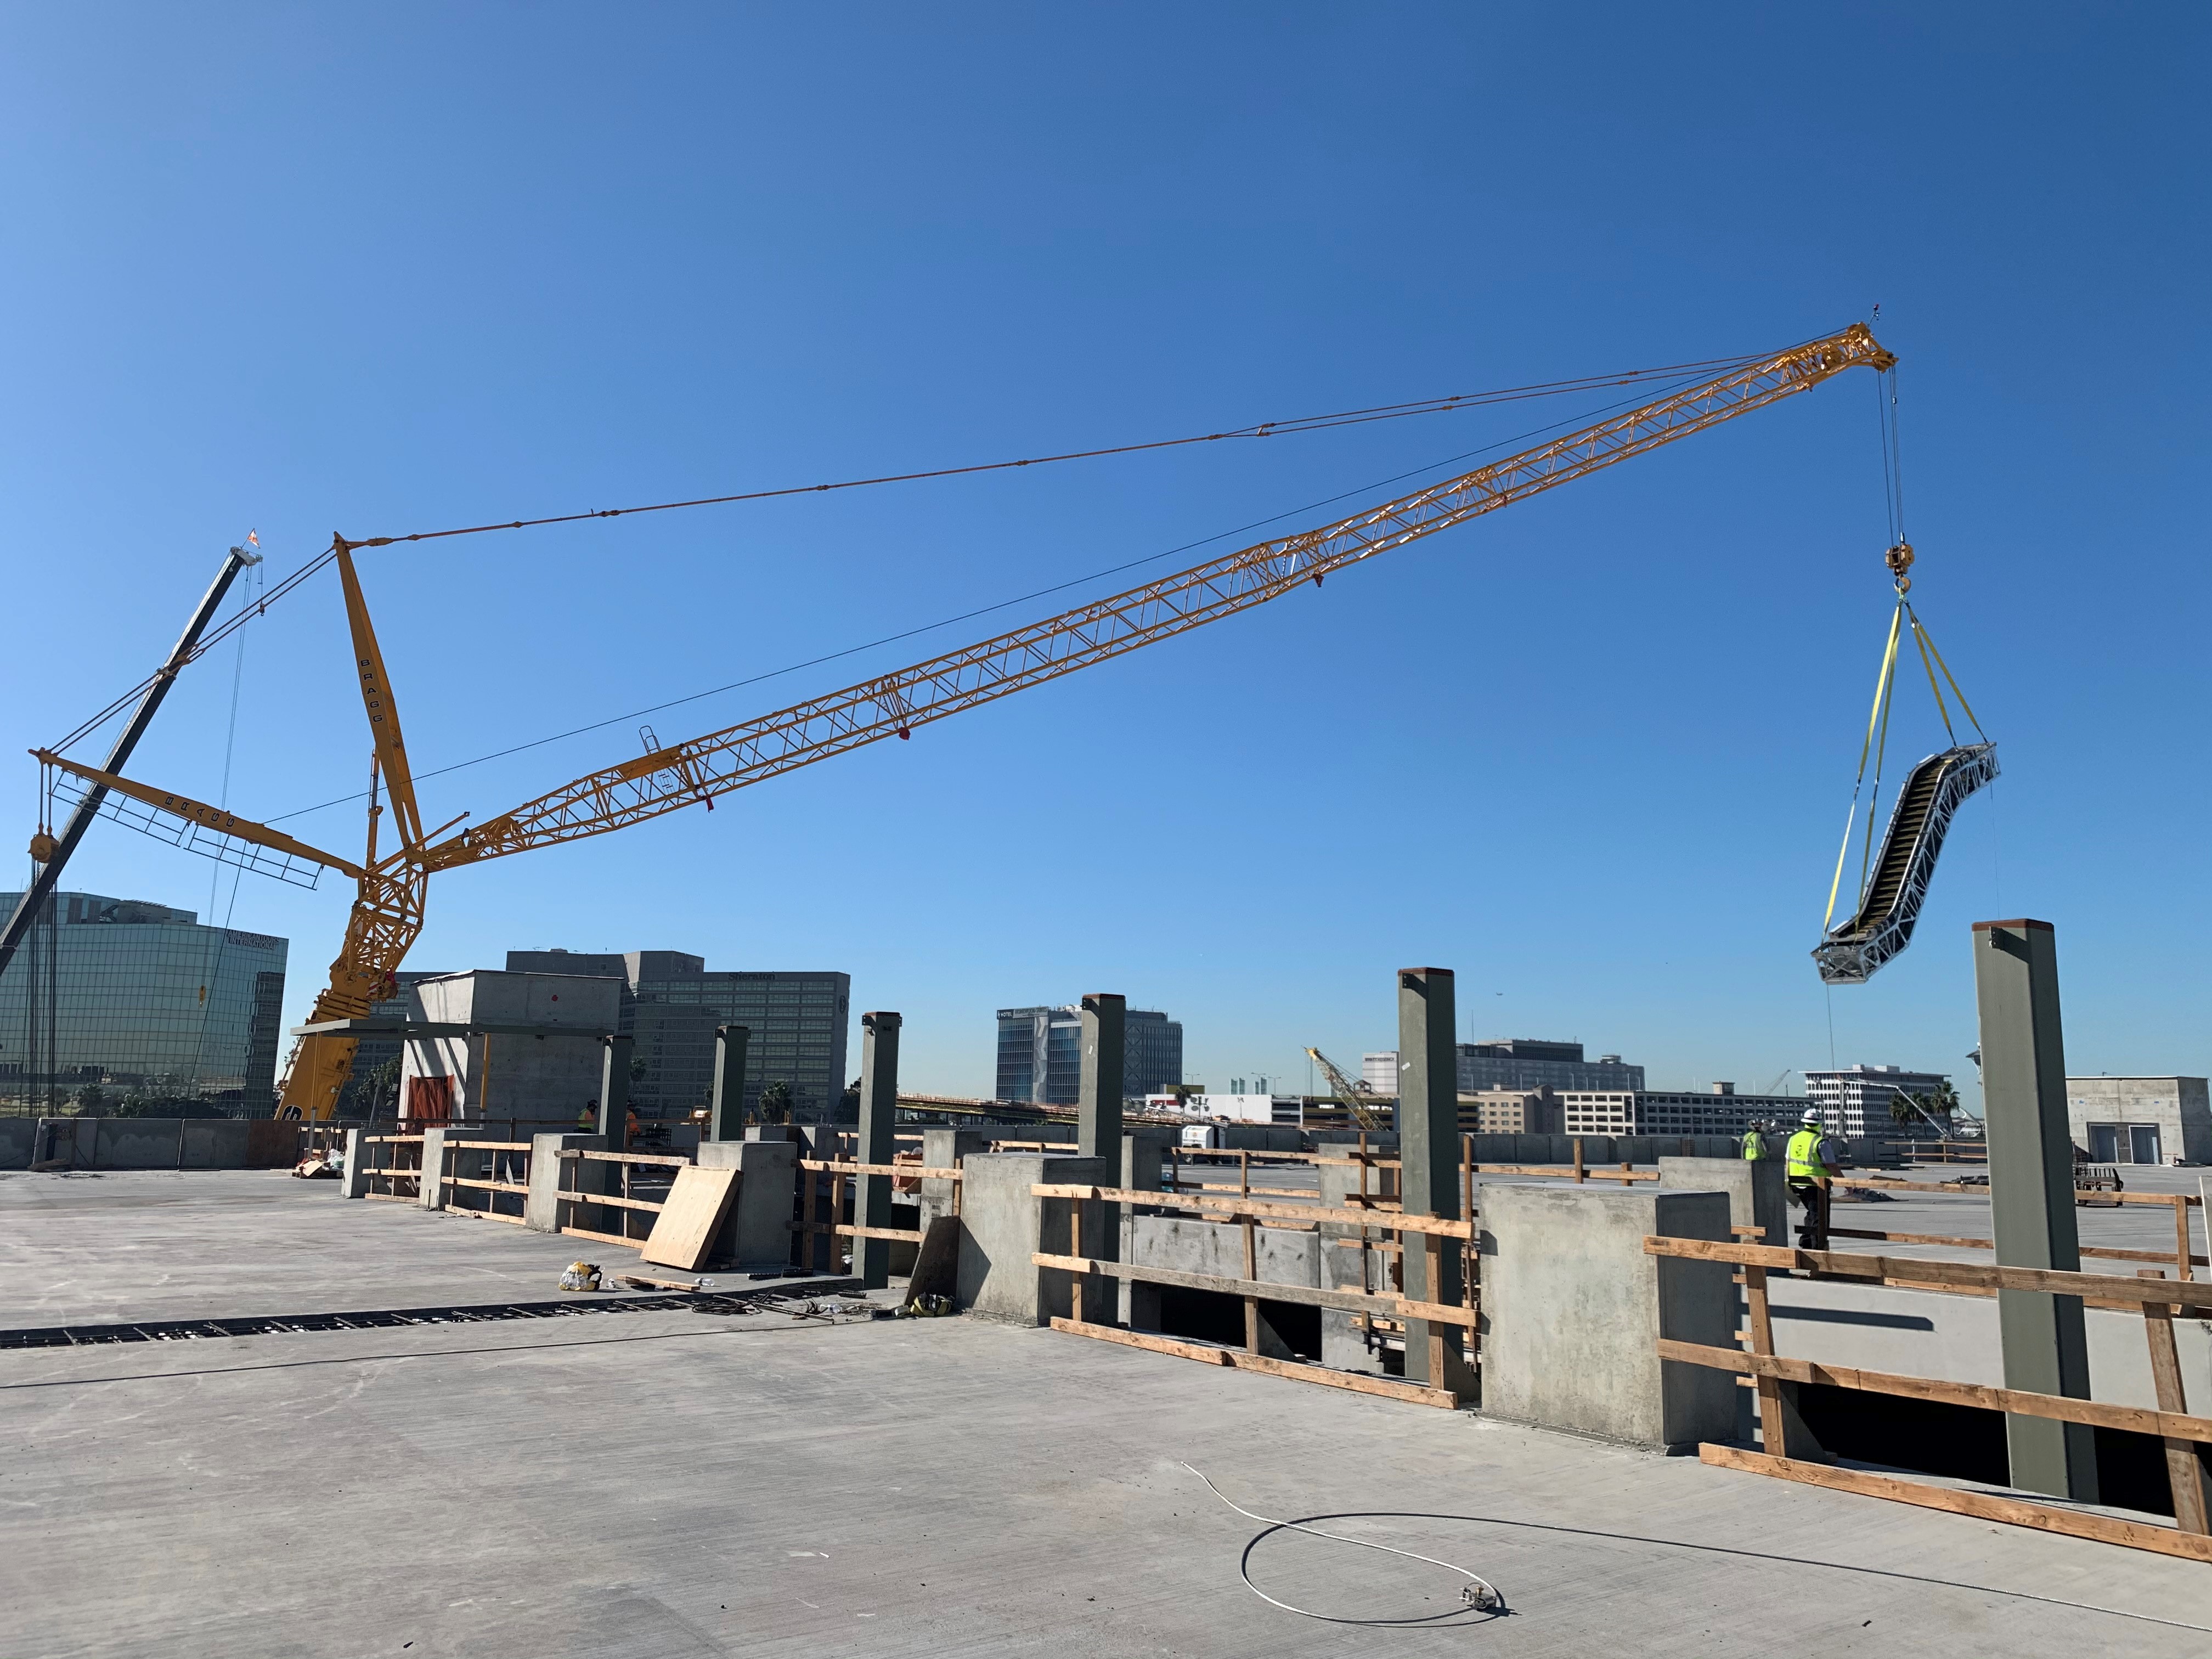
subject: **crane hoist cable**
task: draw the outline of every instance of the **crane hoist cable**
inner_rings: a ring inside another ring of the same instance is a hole
[[[1904,538],[1894,385],[1891,384],[1880,408],[1887,511],[1893,540],[1884,555],[1895,595],[1851,799],[1821,926],[1823,940],[1812,954],[1826,983],[1861,983],[1907,945],[1952,817],[1961,801],[1998,775],[1994,747],[1909,598],[1915,551]],[[1882,786],[1896,672],[1907,633],[1923,668],[1948,746],[1919,762],[1899,787],[1876,860],[1875,830]],[[1866,800],[1860,869],[1852,914],[1839,927],[1836,921],[1841,878],[1858,824],[1862,795]],[[1943,690],[1946,684],[1979,742],[1961,744]]]

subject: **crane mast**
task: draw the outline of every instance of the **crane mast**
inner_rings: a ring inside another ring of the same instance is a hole
[[[429,874],[621,829],[880,740],[910,738],[918,727],[1252,608],[1382,553],[1808,390],[1855,366],[1886,370],[1897,362],[1860,323],[1827,337],[1774,353],[1553,441],[1304,532],[1273,539],[851,687],[596,771],[485,822],[454,831],[422,832],[397,711],[350,554],[372,542],[332,538],[363,696],[398,844],[380,858],[374,806],[365,856],[351,861],[285,841],[357,881],[343,942],[283,1087],[280,1117],[332,1116],[358,1042],[344,1029],[385,994],[422,927]],[[226,832],[251,843],[263,827],[233,817]],[[40,757],[93,781],[88,769],[57,757]],[[139,800],[162,793],[132,785]]]

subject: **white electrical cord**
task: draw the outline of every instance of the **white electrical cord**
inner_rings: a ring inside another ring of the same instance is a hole
[[[1240,1577],[1253,1593],[1271,1605],[1298,1615],[1332,1623],[1377,1626],[1402,1626],[1430,1624],[1468,1609],[1499,1615],[1508,1612],[1503,1595],[1486,1579],[1462,1566],[1401,1548],[1322,1531],[1296,1522],[1280,1520],[1256,1514],[1229,1500],[1206,1475],[1185,1462],[1179,1465],[1197,1477],[1230,1509],[1270,1528],[1294,1530],[1328,1540],[1373,1549],[1446,1569],[1469,1581],[1461,1587],[1461,1607],[1444,1613],[1404,1619],[1360,1619],[1319,1613],[1282,1601],[1259,1589],[1249,1576],[1249,1553],[1268,1534],[1263,1532],[1249,1542],[1240,1560]]]

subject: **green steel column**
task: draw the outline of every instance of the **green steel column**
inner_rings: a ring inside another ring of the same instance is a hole
[[[1459,1218],[1458,1117],[1455,1052],[1455,985],[1452,970],[1431,967],[1402,969],[1398,976],[1400,1085],[1397,1115],[1404,1212]],[[1443,1375],[1430,1376],[1431,1323],[1425,1320],[1407,1321],[1405,1378],[1471,1395],[1474,1381],[1464,1360],[1459,1327],[1441,1327],[1434,1333],[1444,1338]],[[1404,1292],[1408,1298],[1450,1304],[1462,1299],[1457,1240],[1445,1240],[1436,1283],[1430,1283],[1428,1255],[1419,1235],[1401,1235]]]
[[[634,1037],[628,1036],[602,1036],[603,1057],[598,1128],[609,1152],[628,1151],[627,1115]]]
[[[720,1025],[717,1029],[708,1139],[719,1141],[744,1139],[743,1109],[750,1029],[742,1025]]]
[[[862,1058],[857,1161],[862,1164],[890,1164],[894,1154],[899,1037],[902,1018],[896,1012],[875,1012],[862,1014]],[[885,1174],[855,1177],[854,1222],[860,1226],[888,1228],[891,1224],[892,1178]],[[890,1240],[857,1237],[853,1242],[853,1267],[866,1289],[884,1289],[889,1283]]]
[[[1081,999],[1081,1062],[1077,1156],[1087,1158],[1106,1158],[1118,1169],[1121,1154],[1126,998],[1115,994],[1085,994]]]
[[[2023,920],[1974,923],[1972,932],[1996,1260],[2002,1266],[2080,1271],[2054,930],[2046,921]],[[2083,1399],[2090,1395],[2083,1308],[2080,1297],[2001,1289],[1997,1296],[2005,1384],[2008,1388]],[[2008,1414],[2007,1426],[2011,1483],[2016,1487],[2092,1503],[2099,1501],[2094,1432],[2089,1426]]]
[[[1123,1168],[1124,1140],[1122,1121],[1126,1054],[1126,997],[1119,994],[1085,994],[1081,999],[1081,1064],[1079,1102],[1078,1156],[1105,1158],[1111,1170]],[[1113,1281],[1091,1279],[1085,1280],[1083,1293],[1091,1319],[1111,1319],[1119,1296]],[[1118,1261],[1121,1207],[1116,1204],[1102,1204],[1097,1259]]]

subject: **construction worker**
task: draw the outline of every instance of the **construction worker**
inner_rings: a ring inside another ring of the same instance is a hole
[[[1786,1178],[1791,1203],[1803,1209],[1805,1213],[1797,1231],[1800,1249],[1826,1249],[1827,1243],[1828,1181],[1843,1174],[1835,1159],[1834,1141],[1825,1134],[1820,1110],[1808,1107],[1802,1115],[1801,1127],[1790,1136],[1786,1146]]]
[[[1741,1157],[1747,1161],[1759,1161],[1765,1158],[1765,1149],[1762,1133],[1766,1126],[1754,1121],[1746,1131],[1741,1142]]]
[[[577,1121],[579,1133],[589,1133],[597,1132],[598,1100],[594,1097],[587,1101],[580,1111]]]

